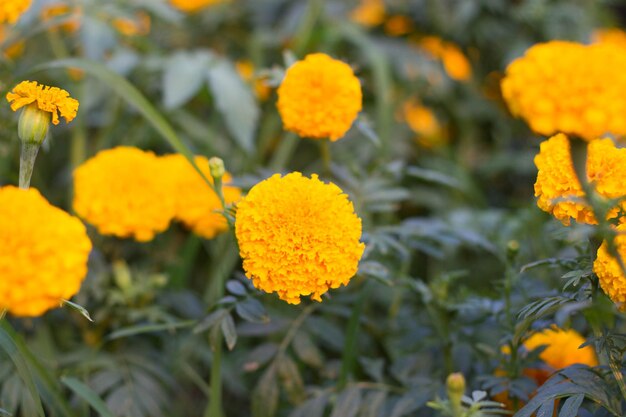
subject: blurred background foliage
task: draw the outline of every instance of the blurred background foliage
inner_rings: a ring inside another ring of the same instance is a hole
[[[73,125],[55,127],[34,171],[33,184],[55,205],[70,209],[72,169],[99,150],[119,145],[133,145],[162,154],[174,151],[145,116],[148,103],[193,153],[223,158],[236,183],[246,189],[275,172],[319,173],[348,193],[363,221],[366,252],[350,286],[330,292],[322,302],[291,306],[255,290],[243,275],[234,238],[226,234],[207,242],[174,225],[147,245],[100,236],[91,229],[94,245],[88,277],[75,301],[89,310],[93,323],[72,309],[57,310],[38,320],[4,320],[0,339],[0,415],[37,416],[41,401],[48,416],[77,416],[102,415],[144,417],[210,415],[210,377],[222,338],[228,350],[220,353],[224,416],[371,417],[431,416],[438,413],[426,403],[445,396],[445,378],[453,371],[464,373],[469,392],[484,390],[491,398],[506,391],[518,409],[538,388],[522,371],[537,365],[537,352],[508,356],[502,345],[517,347],[530,331],[555,324],[592,336],[604,366],[610,354],[622,361],[624,320],[598,289],[591,272],[587,226],[564,227],[537,208],[532,197],[538,140],[521,121],[512,119],[500,97],[499,81],[507,64],[534,43],[556,38],[589,42],[596,28],[620,25],[624,7],[617,1],[555,0],[387,0],[377,22],[359,23],[354,12],[366,2],[335,0],[231,0],[186,16],[161,0],[36,1],[17,26],[2,28],[0,90],[4,93],[24,78],[66,88],[82,105]],[[318,144],[283,131],[275,105],[275,90],[287,65],[317,50],[350,63],[362,83],[365,109],[347,136],[331,146],[331,165],[325,168]],[[596,371],[574,368],[550,380],[552,392],[534,397],[548,404],[558,397],[587,398],[576,416],[623,415],[619,392],[606,366]],[[18,162],[17,119],[6,104],[0,107],[0,184],[17,184]],[[139,101],[121,80],[126,79],[148,102]],[[102,398],[101,410],[88,394]]]

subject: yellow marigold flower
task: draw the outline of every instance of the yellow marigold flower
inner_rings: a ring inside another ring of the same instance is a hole
[[[59,307],[63,299],[67,300],[77,293],[87,272],[87,261],[91,248],[91,243],[80,220],[53,206],[35,189],[22,190],[12,186],[0,187],[0,278],[0,310],[7,309],[12,315],[33,317],[41,315],[50,309]]]
[[[321,297],[328,289],[346,285],[355,273],[365,245],[359,241],[361,236],[361,220],[354,212],[353,205],[339,187],[331,183],[325,185],[315,174],[310,179],[297,172],[283,176],[277,174],[253,187],[248,194],[238,205],[236,217],[236,233],[245,272],[257,288],[269,293],[276,292],[280,298],[291,304],[300,304],[300,297],[310,295],[313,300],[321,301]]]
[[[218,197],[185,157],[179,153],[160,158],[163,170],[170,178],[172,187],[171,194],[176,203],[175,219],[180,221],[199,236],[210,239],[227,230],[228,226],[226,218],[218,211],[222,211],[222,205]],[[226,204],[233,204],[241,198],[241,189],[226,185],[222,189],[223,196]],[[207,178],[212,182],[208,159],[202,156],[196,156],[194,161]],[[224,184],[228,184],[231,180],[230,174],[225,173],[222,179]]]
[[[8,23],[12,24],[16,22],[25,11],[31,6],[32,0],[3,0],[0,3],[0,23]]]
[[[12,43],[7,45],[0,53],[7,57],[7,58],[14,59],[18,57],[23,54],[25,43],[23,40],[17,40]],[[7,39],[9,34],[9,29],[7,26],[0,24],[0,45],[4,43]]]
[[[435,59],[440,59],[447,74],[453,79],[459,81],[466,81],[470,79],[472,74],[471,66],[468,60],[459,47],[452,43],[444,41],[440,38],[432,36],[428,36],[421,39],[419,43],[419,47],[424,50]]]
[[[626,135],[626,120],[622,117],[626,112],[626,75],[621,69],[626,66],[626,55],[621,47],[608,43],[588,45],[562,41],[553,41],[535,45],[528,50],[524,56],[515,60],[508,66],[505,78],[501,81],[502,93],[513,115],[523,118],[535,132],[545,135],[551,135],[559,132],[576,135],[588,140],[610,133],[617,135]]]
[[[593,265],[594,272],[598,277],[601,288],[618,307],[621,311],[626,311],[626,279],[618,261],[609,253],[606,242],[603,242],[597,252],[597,257]],[[621,224],[617,226],[617,233],[616,240],[617,249],[622,261],[626,262],[626,224]]]
[[[406,16],[402,15],[395,15],[389,17],[385,22],[384,29],[387,34],[391,36],[400,36],[405,35],[411,32],[413,28],[413,24],[410,18]]]
[[[597,43],[608,43],[613,44],[619,46],[624,49],[626,49],[626,32],[620,29],[614,28],[606,28],[602,29],[599,29],[593,32],[592,36],[592,40]]]
[[[403,116],[410,129],[417,134],[417,140],[419,144],[426,148],[433,148],[443,145],[448,142],[448,136],[446,130],[443,128],[432,109],[424,106],[416,99],[410,99],[405,102],[403,106]]]
[[[551,213],[565,225],[569,225],[571,217],[580,223],[596,224],[597,222],[590,207],[581,201],[574,201],[584,197],[584,193],[576,175],[572,161],[569,140],[564,134],[559,134],[541,143],[539,152],[534,161],[538,169],[537,179],[534,187],[538,205],[542,210]],[[623,178],[626,178],[626,149],[616,148],[611,139],[598,139],[589,143],[586,169],[588,180],[595,188],[598,194],[609,199],[619,198],[626,195],[626,191],[623,186]],[[614,208],[609,214],[609,219],[618,216],[618,209]]]
[[[78,110],[79,104],[78,100],[70,97],[68,92],[59,88],[40,85],[36,82],[32,81],[24,81],[19,84],[10,92],[6,96],[7,100],[11,105],[11,110],[16,111],[24,106],[35,103],[41,111],[48,112],[52,115],[52,122],[55,126],[59,124],[59,116],[64,117],[67,123],[71,122],[76,116]]]
[[[265,79],[260,77],[256,77],[254,73],[254,66],[250,60],[241,60],[236,62],[236,69],[238,73],[244,81],[253,85],[254,89],[256,95],[259,100],[264,101],[268,99],[271,92],[270,86],[266,84]]]
[[[350,20],[367,27],[373,27],[381,24],[385,17],[385,6],[383,0],[361,0],[358,6],[352,10],[349,16]]]
[[[74,209],[78,215],[97,228],[102,235],[112,235],[122,238],[132,237],[138,241],[150,241],[154,235],[167,229],[175,213],[176,204],[171,191],[169,173],[165,172],[159,158],[152,153],[132,147],[118,147],[102,151],[74,170]]]
[[[119,17],[112,19],[112,26],[121,34],[128,37],[142,35],[146,35],[150,32],[151,24],[150,16],[144,12],[137,12],[134,18]]]
[[[361,85],[349,65],[322,53],[308,54],[304,59],[295,63],[287,70],[283,81],[278,89],[278,100],[277,105],[285,129],[294,132],[303,137],[319,139],[330,138],[331,142],[342,138],[352,125],[362,107],[362,98]]]
[[[191,13],[196,12],[204,8],[215,5],[225,2],[225,0],[170,0],[170,4],[180,10],[184,12]]]
[[[43,6],[40,13],[40,17],[43,22],[48,22],[56,18],[65,17],[69,17],[69,19],[60,25],[52,29],[56,29],[58,27],[68,32],[75,32],[80,28],[82,11],[80,7],[71,7],[67,3],[57,2],[55,3],[47,4]]]

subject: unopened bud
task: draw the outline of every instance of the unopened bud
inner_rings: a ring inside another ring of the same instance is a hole
[[[461,402],[466,388],[466,384],[464,376],[460,373],[453,373],[448,376],[446,383],[448,397],[453,413],[454,417],[460,416],[462,408]]]
[[[36,103],[34,103],[27,106],[23,109],[19,118],[18,127],[18,135],[21,142],[24,143],[40,145],[46,138],[51,119],[51,113],[39,109]]]
[[[225,167],[224,163],[222,159],[218,157],[213,157],[209,159],[209,167],[211,175],[212,176],[214,180],[220,179],[224,176],[225,172]]]

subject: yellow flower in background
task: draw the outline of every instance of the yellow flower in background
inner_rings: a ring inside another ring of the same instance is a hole
[[[49,3],[43,6],[40,13],[40,17],[43,22],[49,22],[54,19],[63,17],[68,19],[63,23],[58,26],[56,26],[68,32],[75,32],[80,28],[82,11],[80,7],[73,7],[68,4],[61,2],[57,2],[53,3]]]
[[[574,201],[585,196],[577,178],[572,161],[569,139],[563,134],[559,134],[541,143],[540,150],[534,161],[538,169],[537,179],[534,188],[538,206],[543,210],[552,214],[565,225],[569,225],[571,217],[579,223],[596,224],[597,222],[591,208],[581,201]],[[626,149],[616,147],[611,139],[598,139],[589,143],[586,171],[589,182],[593,184],[597,193],[604,197],[611,199],[626,196],[626,190],[623,185],[626,177]],[[618,207],[609,212],[609,219],[618,216]]]
[[[472,75],[472,70],[469,61],[458,46],[450,42],[443,41],[442,39],[434,36],[428,36],[423,38],[418,42],[418,46],[425,51],[435,59],[441,60],[447,74],[453,79],[459,81],[466,81],[470,79]]]
[[[136,13],[133,18],[127,17],[117,17],[112,20],[112,26],[121,34],[128,37],[146,35],[150,32],[151,24],[151,20],[149,14],[141,11]]]
[[[170,4],[181,11],[191,13],[199,11],[204,8],[222,3],[228,0],[170,0]]]
[[[609,133],[620,135],[626,134],[626,120],[623,116],[626,112],[626,73],[622,70],[626,65],[626,52],[619,46],[609,43],[600,43],[588,45],[562,41],[553,41],[535,45],[528,50],[524,56],[515,60],[508,66],[505,78],[501,81],[502,93],[513,115],[523,118],[535,132],[545,135],[551,135],[560,132],[579,136],[587,140],[591,140]]]
[[[17,40],[12,43],[7,45],[0,53],[7,57],[7,58],[14,59],[22,55],[26,43],[22,40]],[[0,45],[4,43],[9,37],[9,27],[4,25],[0,24]]]
[[[400,36],[405,35],[409,33],[413,30],[413,24],[410,18],[406,16],[402,15],[394,15],[387,18],[384,25],[384,29],[387,34],[391,36]]]
[[[169,173],[165,172],[159,158],[151,152],[147,152],[136,148],[122,146],[102,151],[75,169],[74,174],[74,196],[73,207],[77,214],[86,221],[95,226],[100,234],[111,235],[121,238],[133,238],[138,241],[143,242],[152,240],[156,234],[166,230],[175,214],[176,206],[175,198],[171,192]]]
[[[436,115],[432,109],[424,106],[416,99],[410,99],[405,102],[403,106],[403,115],[404,119],[412,131],[417,134],[416,141],[425,148],[433,148],[444,145],[448,142],[448,136],[446,130],[440,123]]]
[[[228,229],[228,225],[225,217],[219,213],[223,209],[218,197],[185,157],[180,154],[173,154],[161,158],[162,171],[169,177],[172,188],[170,193],[176,204],[175,219],[180,221],[198,235],[208,239],[212,238]],[[226,204],[233,204],[241,198],[241,189],[227,185],[232,180],[229,174],[225,173],[222,180],[224,184],[222,191]],[[202,156],[195,156],[195,162],[207,178],[212,182],[213,180],[210,173],[208,159]]]
[[[8,23],[12,24],[16,22],[24,12],[26,12],[29,8],[31,6],[32,0],[2,0],[0,3],[0,24],[4,23]]]
[[[620,47],[626,50],[626,32],[620,29],[614,28],[604,28],[595,30],[592,35],[592,41],[598,43],[607,43],[615,45]]]
[[[282,176],[277,174],[255,185],[238,205],[236,217],[236,233],[245,272],[257,288],[269,293],[276,292],[281,299],[291,304],[299,304],[301,296],[310,296],[313,300],[321,301],[321,296],[329,290],[347,284],[355,274],[365,246],[360,242],[361,232],[361,220],[354,212],[353,205],[339,187],[331,183],[327,184],[319,180],[316,174],[309,178],[295,172]]]
[[[602,289],[617,306],[622,311],[626,311],[626,279],[618,261],[610,254],[606,242],[603,242],[597,252],[597,257],[593,265],[593,271],[598,276],[600,285]],[[617,250],[623,262],[626,262],[626,224],[621,224],[617,226],[618,234],[615,239]]]
[[[360,0],[359,5],[350,12],[349,17],[352,21],[367,27],[379,26],[384,20],[385,16],[385,9],[384,0]]]
[[[271,88],[267,84],[263,78],[255,76],[254,72],[255,70],[254,66],[250,60],[241,60],[236,62],[236,68],[238,73],[245,82],[252,84],[256,96],[259,100],[264,101],[268,99],[271,93]]]
[[[39,110],[50,113],[52,118],[52,123],[56,126],[59,122],[59,115],[65,119],[67,123],[71,122],[76,116],[78,110],[79,104],[78,100],[71,98],[68,92],[59,88],[40,85],[36,82],[32,81],[24,81],[19,84],[10,92],[6,94],[7,101],[11,104],[11,108],[14,112],[23,107],[34,103]]]
[[[78,292],[87,272],[87,260],[92,247],[84,226],[80,220],[53,206],[35,189],[22,190],[12,186],[0,187],[0,278],[0,310],[7,309],[12,315],[33,317],[41,315],[50,309],[59,307],[63,300],[68,300]]]
[[[278,90],[278,99],[277,106],[285,129],[296,133],[302,137],[321,139],[329,138],[332,142],[342,138],[352,125],[362,107],[362,95],[360,83],[349,65],[322,53],[308,54],[304,59],[297,62],[287,69],[285,76]]]

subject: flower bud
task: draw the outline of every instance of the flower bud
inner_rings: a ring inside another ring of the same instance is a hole
[[[464,394],[466,388],[466,384],[465,379],[462,373],[453,373],[448,376],[446,383],[448,398],[454,414],[454,416],[459,416],[462,409],[461,401]]]
[[[209,167],[211,175],[215,181],[216,180],[220,179],[224,176],[225,172],[225,167],[224,163],[222,159],[218,157],[213,157],[209,159]]]
[[[36,103],[32,103],[23,109],[18,121],[18,134],[19,138],[22,143],[35,144],[40,145],[46,138],[51,120],[51,114],[48,112],[40,110]]]

